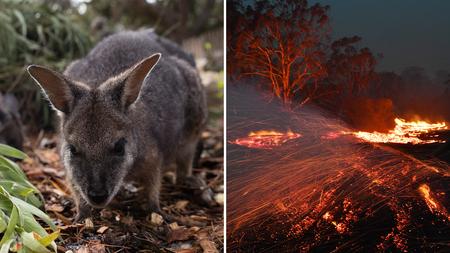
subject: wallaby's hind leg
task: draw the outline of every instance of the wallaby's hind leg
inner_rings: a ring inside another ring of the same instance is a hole
[[[140,193],[140,199],[143,201],[139,201],[143,210],[147,212],[160,212],[159,196],[161,185],[161,171],[162,163],[155,154],[149,153],[146,157],[147,160],[143,161],[137,166],[133,172],[126,177],[125,181],[133,181],[139,184],[144,189]]]
[[[193,197],[199,202],[206,205],[211,206],[215,204],[213,197],[213,193],[204,180],[200,177],[193,175],[192,170],[193,163],[196,156],[197,150],[197,141],[193,141],[179,149],[176,160],[177,170],[177,184],[184,185],[193,190]]]
[[[186,180],[192,176],[192,169],[194,158],[196,153],[197,141],[192,141],[179,148],[176,158],[176,180],[177,184],[183,184],[187,181]]]

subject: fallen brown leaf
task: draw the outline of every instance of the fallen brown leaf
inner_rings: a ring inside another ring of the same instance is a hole
[[[187,200],[179,200],[181,201],[177,201],[175,205],[175,209],[181,210],[182,211],[186,209],[186,207],[189,203],[189,201]]]
[[[46,205],[45,208],[48,211],[58,212],[58,213],[63,211],[64,209],[64,207],[58,203],[53,203],[55,204]]]
[[[151,213],[151,223],[155,225],[159,225],[158,226],[163,224],[164,220],[162,216],[157,213],[153,213],[155,212]]]
[[[94,226],[93,222],[90,218],[86,218],[85,221],[85,229],[89,230],[94,228]]]
[[[214,243],[214,242],[211,241],[207,239],[203,239],[199,241],[199,243],[202,248],[204,253],[218,253],[218,251]]]
[[[198,251],[192,248],[189,249],[180,249],[174,250],[174,252],[179,253],[195,253]]]
[[[110,228],[107,226],[101,226],[97,231],[97,233],[102,234],[107,230]]]
[[[74,252],[76,253],[106,253],[105,246],[104,244],[98,243],[94,243],[96,244],[91,244],[84,246],[80,247],[79,249]]]
[[[169,231],[168,235],[168,239],[167,239],[169,243],[176,241],[183,241],[188,240],[194,237],[195,237],[195,233],[200,229],[197,227],[193,227],[191,228],[180,228],[176,230],[173,230]]]
[[[170,224],[169,223],[169,228],[172,230],[176,230],[180,228],[180,226],[176,223],[178,222],[174,222]]]

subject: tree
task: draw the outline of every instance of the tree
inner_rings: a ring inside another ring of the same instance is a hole
[[[331,54],[326,64],[328,73],[326,82],[330,85],[326,88],[333,90],[335,92],[345,96],[357,94],[369,86],[370,82],[376,79],[377,75],[375,71],[375,67],[377,62],[369,48],[364,48],[358,49],[356,44],[361,41],[361,38],[357,36],[345,37],[335,41],[331,45]]]
[[[274,1],[234,1],[233,5],[241,14],[233,25],[229,43],[229,70],[238,77],[247,76],[257,76],[270,81],[272,91],[275,96],[281,98],[284,103],[290,104],[295,94],[299,99],[301,104],[309,101],[320,80],[326,76],[326,52],[324,44],[328,37],[328,18],[327,13],[328,7],[317,4],[309,7],[306,0],[278,0]]]

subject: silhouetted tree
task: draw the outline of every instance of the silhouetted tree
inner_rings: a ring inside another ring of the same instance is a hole
[[[269,81],[274,95],[282,99],[284,103],[290,104],[295,94],[299,93],[300,104],[309,101],[321,79],[326,76],[326,49],[324,44],[327,40],[329,31],[328,26],[327,6],[316,4],[309,7],[306,0],[301,1],[295,0],[279,0],[277,1],[234,1],[233,5],[241,14],[236,21],[233,21],[233,33],[229,42],[228,66],[230,71],[240,77],[247,75],[258,76]]]
[[[375,67],[377,62],[369,48],[364,48],[358,49],[356,44],[361,41],[361,37],[355,36],[353,37],[345,37],[335,41],[331,45],[331,54],[326,65],[328,74],[327,77],[327,81],[330,85],[327,88],[344,95],[356,95],[362,90],[368,87],[370,83],[376,79],[377,75],[375,71]]]

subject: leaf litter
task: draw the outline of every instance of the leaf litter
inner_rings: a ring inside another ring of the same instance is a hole
[[[92,218],[81,224],[72,223],[75,215],[75,207],[65,180],[65,173],[61,163],[58,151],[58,136],[53,133],[43,133],[26,143],[26,152],[30,157],[21,162],[22,167],[30,180],[43,194],[45,201],[45,209],[54,220],[61,232],[62,240],[58,242],[58,252],[78,253],[111,252],[166,252],[189,253],[205,252],[210,253],[223,252],[223,198],[224,194],[223,161],[223,121],[219,119],[210,124],[202,136],[203,150],[199,160],[194,167],[195,176],[202,178],[208,189],[212,192],[213,198],[208,200],[208,205],[202,204],[196,199],[192,197],[194,190],[172,184],[169,175],[163,183],[161,194],[161,206],[166,216],[156,213],[143,213],[136,205],[139,201],[136,196],[140,189],[131,184],[125,186],[122,192],[110,206],[101,210],[94,210]]]

